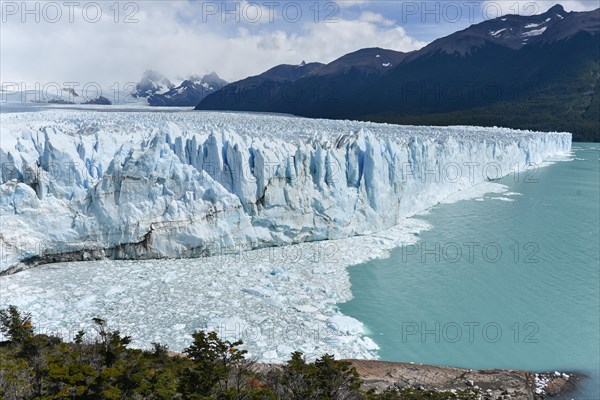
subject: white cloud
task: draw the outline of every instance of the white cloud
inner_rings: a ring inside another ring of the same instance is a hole
[[[360,20],[338,19],[338,23],[298,23],[293,26],[270,24],[236,24],[206,23],[197,14],[197,4],[180,2],[170,3],[153,1],[140,3],[140,9],[135,16],[140,22],[130,24],[114,23],[111,15],[97,23],[90,23],[77,16],[72,24],[65,20],[54,24],[43,22],[22,23],[18,20],[10,20],[3,24],[0,39],[0,69],[2,82],[98,82],[104,85],[114,82],[124,83],[138,80],[145,69],[154,69],[170,77],[178,77],[215,71],[225,79],[232,81],[256,74],[281,63],[297,64],[303,60],[329,62],[349,52],[366,47],[383,47],[403,51],[415,50],[426,44],[408,36],[402,28],[396,27],[380,15],[373,13],[363,14]],[[182,24],[182,16],[187,19]]]
[[[387,26],[391,26],[394,25],[394,21],[387,19],[382,15],[381,14],[370,11],[365,11],[360,14],[359,20],[365,22],[379,23]]]
[[[268,7],[263,3],[251,0],[243,0],[239,3],[240,7],[240,15],[243,16],[239,19],[249,23],[258,23],[265,24],[272,23],[280,19],[280,14],[276,11],[275,7]]]
[[[369,3],[370,0],[336,0],[336,2],[340,8],[349,8],[359,6],[363,6]]]

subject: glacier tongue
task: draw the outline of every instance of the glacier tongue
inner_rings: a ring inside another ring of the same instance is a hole
[[[0,194],[2,260],[0,272],[8,273],[41,263],[101,258],[130,259],[204,256],[238,250],[354,236],[380,231],[398,224],[401,219],[427,209],[455,193],[488,180],[523,171],[548,158],[571,151],[570,133],[541,133],[495,128],[457,127],[409,127],[346,121],[314,120],[294,117],[251,114],[188,112],[176,113],[98,112],[53,110],[34,113],[1,114],[0,160],[2,164]]]

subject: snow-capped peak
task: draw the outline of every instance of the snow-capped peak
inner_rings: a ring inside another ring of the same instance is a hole
[[[504,17],[488,21],[484,23],[487,28],[487,34],[492,40],[507,44],[511,47],[517,48],[532,42],[528,39],[543,35],[549,27],[563,19],[564,9],[560,6],[555,6],[545,13],[538,15],[527,16],[517,15],[508,15]]]
[[[191,75],[179,85],[165,92],[155,93],[147,98],[150,105],[163,106],[195,106],[205,97],[209,94],[217,91],[228,83],[223,80],[214,72],[203,76],[197,75]]]
[[[168,79],[158,72],[152,70],[148,70],[144,72],[141,80],[137,83],[135,92],[133,93],[134,97],[148,97],[154,94],[160,93],[164,93],[173,88],[174,86]]]

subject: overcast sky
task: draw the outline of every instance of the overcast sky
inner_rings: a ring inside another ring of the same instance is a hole
[[[88,1],[28,2],[24,8],[22,1],[1,1],[0,58],[0,82],[26,82],[29,86],[36,82],[98,82],[103,85],[122,84],[139,80],[144,70],[153,69],[176,81],[192,74],[203,74],[214,71],[229,82],[260,73],[280,63],[299,64],[302,60],[328,62],[344,54],[364,47],[380,47],[402,51],[419,49],[436,38],[467,27],[472,24],[508,13],[531,15],[545,11],[557,1],[501,1],[479,0],[426,2],[393,0],[301,1],[120,1],[117,8],[114,1]],[[591,10],[598,7],[598,0],[561,1],[567,11]]]

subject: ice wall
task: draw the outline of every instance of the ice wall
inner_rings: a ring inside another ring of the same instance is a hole
[[[270,115],[190,112],[182,113],[87,112],[62,110],[2,115],[0,158],[2,164],[0,195],[2,261],[0,271],[7,273],[46,262],[107,258],[124,259],[203,256],[228,251],[355,236],[376,232],[400,223],[401,219],[428,208],[456,192],[485,181],[515,173],[515,179],[525,179],[545,159],[571,151],[570,133],[540,133],[494,128],[456,127],[408,127],[346,121],[316,120]]]

